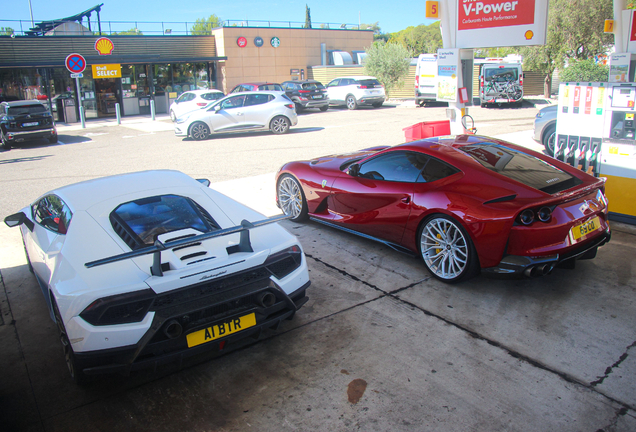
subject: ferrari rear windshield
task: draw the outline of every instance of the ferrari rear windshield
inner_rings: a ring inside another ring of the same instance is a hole
[[[175,195],[164,195],[140,199],[119,205],[111,214],[111,222],[115,230],[129,246],[133,249],[152,245],[159,235],[170,232],[190,228],[203,233],[218,229],[218,226],[211,216],[204,209],[189,198]]]
[[[552,194],[565,190],[582,183],[581,180],[546,162],[534,156],[496,144],[476,144],[459,147],[460,149],[486,168],[512,179],[547,193]]]

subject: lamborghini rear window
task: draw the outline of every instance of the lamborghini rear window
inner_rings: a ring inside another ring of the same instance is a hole
[[[185,197],[174,195],[164,195],[145,198],[121,204],[111,214],[111,222],[115,230],[132,249],[153,245],[158,235],[189,228],[205,233],[219,228],[207,211],[190,199]]]
[[[486,168],[511,179],[547,193],[552,194],[565,190],[582,183],[581,180],[546,162],[534,156],[496,144],[478,144],[463,146],[459,148]]]

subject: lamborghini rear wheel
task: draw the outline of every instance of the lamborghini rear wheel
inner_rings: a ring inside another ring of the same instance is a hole
[[[52,306],[58,331],[58,335],[62,346],[67,366],[72,379],[78,384],[82,384],[86,382],[87,378],[77,360],[69,339],[60,313],[57,305],[54,299],[52,297]]]

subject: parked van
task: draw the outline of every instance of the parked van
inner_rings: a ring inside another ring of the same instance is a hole
[[[521,105],[523,97],[523,73],[521,63],[484,63],[481,69],[479,79],[479,89],[480,105],[483,107],[489,104],[495,103],[500,105],[511,103]]]
[[[437,54],[420,54],[417,59],[415,79],[415,103],[422,106],[427,102],[436,102],[436,91],[438,71],[437,66]]]

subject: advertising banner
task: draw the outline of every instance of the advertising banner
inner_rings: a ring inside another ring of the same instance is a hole
[[[437,53],[437,66],[438,70],[437,89],[437,95],[436,99],[439,101],[452,102],[457,102],[458,86],[458,70],[460,62],[460,55],[458,49],[439,49]]]
[[[504,40],[506,46],[524,46],[545,44],[547,24],[548,0],[451,0],[450,10],[453,21],[451,25],[455,27],[456,35],[456,47],[466,48],[499,47]],[[455,7],[453,11],[453,2]]]
[[[105,64],[103,65],[92,65],[93,79],[117,78],[121,78],[121,64]]]
[[[616,53],[610,55],[610,61],[609,82],[628,82],[629,70],[631,55],[630,53]]]

